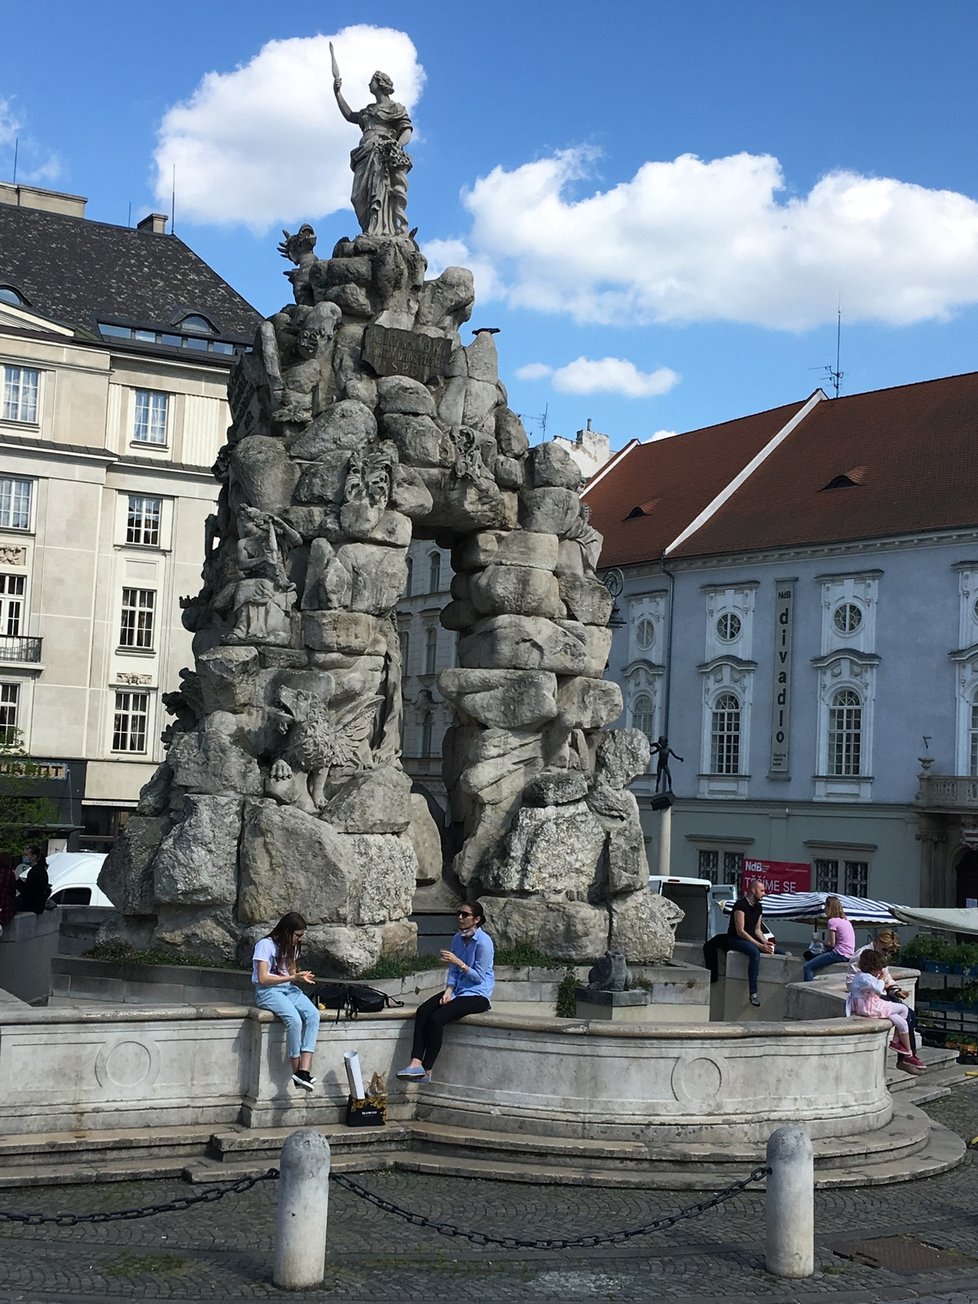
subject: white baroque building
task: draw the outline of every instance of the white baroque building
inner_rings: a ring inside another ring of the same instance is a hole
[[[583,494],[604,541],[601,564],[622,624],[615,634],[609,672],[624,688],[624,722],[668,741],[684,762],[672,760],[671,873],[735,882],[744,858],[809,864],[812,888],[915,904],[952,907],[978,898],[978,497],[978,373],[864,394],[828,400],[821,391],[798,403],[652,443],[627,445],[591,482]],[[651,806],[652,775],[636,784],[654,865],[664,816]]]
[[[181,626],[179,598],[199,590],[205,519],[214,507],[217,487],[211,469],[229,424],[225,385],[237,354],[250,346],[260,315],[177,237],[165,233],[165,218],[152,214],[133,229],[86,220],[84,198],[0,183],[0,728],[46,765],[44,789],[61,811],[53,839],[81,830],[84,845],[99,846],[110,840],[163,755],[160,734],[167,721],[161,695],[178,685],[179,669],[191,664],[190,637]]]

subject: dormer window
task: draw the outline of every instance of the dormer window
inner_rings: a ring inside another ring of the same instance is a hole
[[[0,284],[0,301],[5,302],[20,307],[25,307],[29,306],[29,300],[14,286],[7,284]]]
[[[204,334],[216,334],[216,328],[207,318],[199,314],[191,314],[181,318],[177,324],[183,332],[194,332]]]

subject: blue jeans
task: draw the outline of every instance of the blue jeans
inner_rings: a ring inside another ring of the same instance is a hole
[[[302,1052],[314,1052],[320,1021],[319,1009],[295,984],[289,983],[268,987],[255,986],[255,998],[257,1007],[272,1013],[286,1024],[287,1054],[292,1059],[297,1059]]]
[[[811,982],[817,972],[830,965],[837,964],[848,964],[853,957],[844,955],[834,950],[828,950],[806,962],[804,966],[804,982]]]
[[[761,953],[759,946],[754,943],[735,935],[727,935],[727,951],[737,951],[748,957],[748,984],[750,994],[756,994],[758,981],[759,965]]]

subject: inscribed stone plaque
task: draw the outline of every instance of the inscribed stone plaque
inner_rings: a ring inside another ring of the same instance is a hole
[[[451,343],[447,338],[420,335],[411,331],[374,324],[368,327],[364,335],[363,357],[379,375],[403,375],[424,382],[433,376],[444,373],[451,355]]]

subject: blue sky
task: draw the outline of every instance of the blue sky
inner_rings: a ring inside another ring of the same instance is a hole
[[[548,434],[572,435],[589,417],[615,444],[720,421],[806,396],[835,361],[836,309],[841,295],[843,394],[912,382],[978,368],[978,177],[976,169],[978,6],[968,0],[785,3],[781,0],[607,0],[600,6],[575,0],[497,0],[481,5],[364,3],[356,12],[319,0],[300,6],[171,0],[164,6],[50,0],[41,10],[17,0],[7,8],[0,86],[0,178],[12,178],[14,139],[19,139],[18,179],[87,195],[90,218],[124,224],[152,210],[170,211],[171,168],[176,164],[176,231],[257,307],[271,314],[287,297],[276,245],[283,225],[315,224],[322,256],[356,225],[349,208],[348,155],[357,134],[335,111],[324,36],[334,39],[350,104],[364,105],[371,68],[386,67],[416,123],[408,214],[435,272],[449,261],[474,267],[478,298],[471,325],[494,325],[510,402],[538,438],[537,416],[549,408]]]

